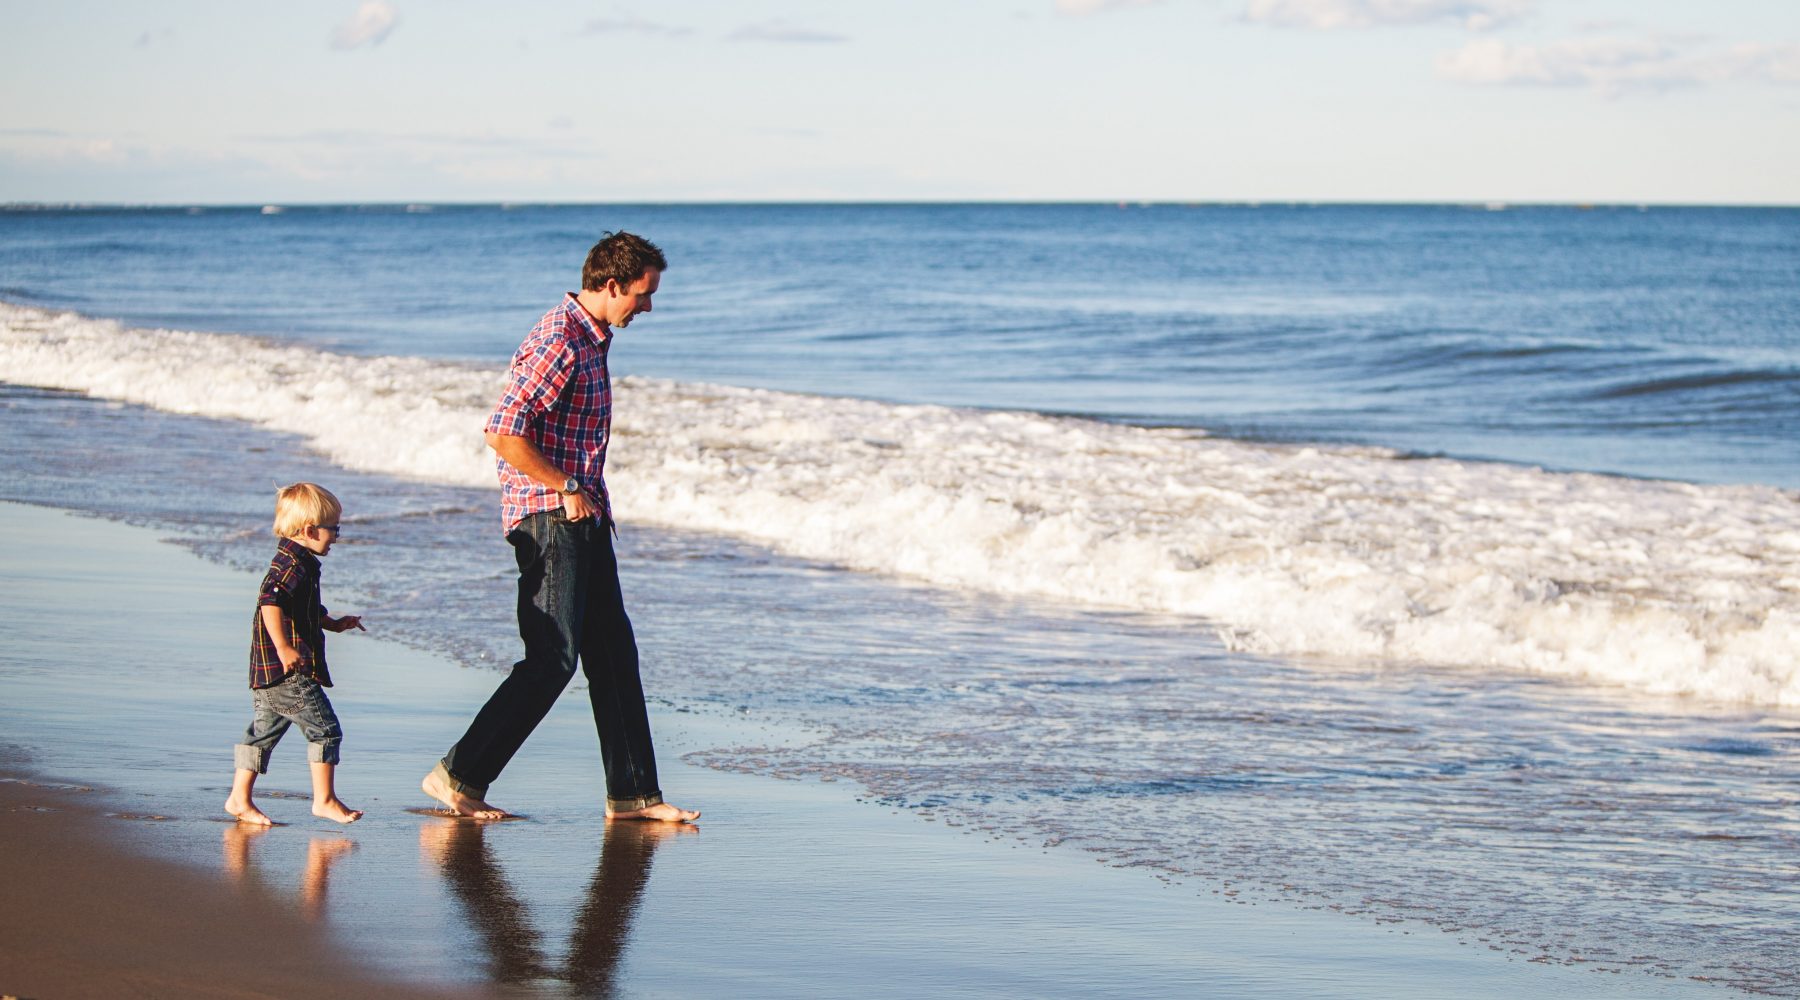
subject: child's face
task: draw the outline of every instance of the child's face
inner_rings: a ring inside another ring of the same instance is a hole
[[[327,554],[339,536],[340,530],[339,525],[335,523],[330,525],[309,525],[294,540],[315,554],[322,556]]]

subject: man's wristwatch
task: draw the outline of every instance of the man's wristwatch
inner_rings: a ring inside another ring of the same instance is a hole
[[[567,476],[557,491],[560,495],[567,496],[575,494],[581,491],[581,486],[577,479],[572,476]]]

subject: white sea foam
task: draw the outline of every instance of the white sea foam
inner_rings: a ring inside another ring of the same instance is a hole
[[[1269,446],[1033,414],[908,406],[628,377],[617,384],[618,420],[609,476],[620,518],[746,536],[785,552],[861,569],[998,592],[1206,617],[1237,648],[1274,653],[1379,657],[1580,676],[1649,691],[1770,705],[1800,705],[1800,497],[1772,488],[1651,482],[1450,460],[1404,460],[1382,450]],[[416,358],[361,358],[241,337],[134,329],[71,315],[0,304],[0,381],[58,388],[299,434],[345,467],[475,485],[492,484],[493,472],[478,431],[500,387],[500,372]]]

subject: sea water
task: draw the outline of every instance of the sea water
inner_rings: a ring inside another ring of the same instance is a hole
[[[266,499],[277,481],[324,480],[351,506],[332,586],[394,635],[477,667],[513,659],[508,561],[479,430],[516,340],[576,280],[581,254],[603,228],[630,228],[659,240],[672,260],[655,311],[622,332],[614,352],[618,417],[609,473],[650,687],[670,704],[793,723],[809,740],[692,751],[714,767],[858,781],[873,799],[998,836],[1069,845],[1207,889],[1452,929],[1506,953],[1793,990],[1800,973],[1794,866],[1800,803],[1800,497],[1800,211],[1767,209],[1149,206],[415,207],[0,212],[0,373],[8,430],[2,497],[106,512],[168,527],[206,555],[251,568],[267,556]]]

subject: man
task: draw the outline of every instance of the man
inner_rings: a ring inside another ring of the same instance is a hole
[[[659,248],[635,234],[608,233],[591,249],[583,269],[582,288],[542,317],[514,354],[509,384],[486,427],[486,442],[498,455],[503,524],[519,568],[518,619],[526,650],[459,740],[421,784],[424,791],[459,815],[492,820],[508,815],[485,801],[488,789],[568,684],[579,661],[586,677],[605,770],[608,818],[689,822],[700,815],[662,800],[633,634],[623,606],[611,536],[611,508],[602,473],[610,433],[611,391],[606,355],[614,332],[650,310],[666,261]]]

